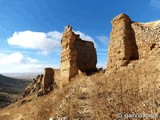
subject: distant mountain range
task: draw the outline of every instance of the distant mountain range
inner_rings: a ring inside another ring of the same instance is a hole
[[[31,80],[37,76],[38,75],[43,73],[1,73],[1,75],[12,78],[16,79],[25,80]]]

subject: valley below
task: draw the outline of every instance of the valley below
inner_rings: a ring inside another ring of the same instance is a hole
[[[24,91],[26,87],[37,74],[21,73],[7,73],[5,74],[0,74],[0,108],[2,108],[10,104],[11,103],[16,101],[21,98],[24,93]]]

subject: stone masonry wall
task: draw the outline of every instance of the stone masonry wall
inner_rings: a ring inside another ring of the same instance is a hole
[[[157,47],[160,47],[160,21],[155,21],[157,22],[153,22],[144,24],[136,22],[133,22],[132,25],[133,30],[134,30],[136,41],[137,47],[138,45],[139,58],[146,59],[144,58],[148,58],[148,53],[152,50]]]
[[[153,22],[149,23],[140,23],[131,21],[131,20],[128,16],[124,14],[120,14],[112,20],[112,31],[110,37],[110,41],[108,51],[108,55],[107,72],[109,72],[114,71],[119,69],[123,66],[127,66],[132,60],[142,59],[146,59],[148,57],[148,53],[152,50],[157,47],[160,47],[160,21]]]
[[[136,44],[133,30],[131,26],[131,22],[130,18],[126,15],[124,14],[120,14],[120,15],[113,19],[112,24],[113,28],[112,29],[110,40],[108,52],[108,60],[107,71],[113,70],[117,70],[118,69],[122,66],[126,66],[129,62],[129,61],[134,59],[138,59],[137,45]]]
[[[25,93],[24,93],[23,97],[30,95],[35,94],[38,96],[40,96],[44,95],[53,90],[53,89],[55,85],[54,81],[55,79],[54,80],[55,76],[54,72],[55,74],[54,70],[55,72],[55,70],[51,68],[45,68],[44,71],[44,75],[42,74],[37,76],[35,80],[34,78],[33,80],[29,86],[25,89]]]
[[[45,91],[46,88],[47,90],[49,86],[54,83],[54,70],[51,68],[45,68],[44,71],[45,71],[44,76],[42,82],[42,84]]]
[[[61,45],[62,45],[61,58],[61,67],[60,71],[61,79],[61,84],[67,84],[71,78],[78,74],[80,72],[87,72],[85,73],[91,72],[96,70],[96,66],[97,60],[96,51],[93,43],[89,41],[85,41],[81,39],[79,35],[77,35],[73,32],[71,27],[69,26],[67,26],[62,38]]]

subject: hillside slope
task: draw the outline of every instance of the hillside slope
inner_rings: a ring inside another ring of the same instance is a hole
[[[47,95],[39,98],[34,97],[34,96],[22,99],[23,100],[19,101],[4,109],[0,110],[0,119],[3,120],[48,120],[50,117],[56,120],[64,118],[68,120],[96,120],[94,119],[103,120],[112,120],[117,118],[117,113],[127,114],[132,113],[141,113],[156,114],[156,115],[160,114],[160,56],[160,52],[159,47],[150,52],[150,58],[143,60],[132,61],[129,65],[109,74],[104,74],[102,70],[90,76],[81,75],[77,75],[72,81],[69,85],[62,89],[56,88],[54,91]],[[133,118],[135,120],[139,118]],[[157,120],[160,118],[155,118]]]
[[[66,29],[67,37],[65,35],[65,42],[61,42],[66,51],[62,49],[61,54],[62,55],[61,62],[61,68],[57,72],[50,68],[51,72],[44,72],[51,74],[45,76],[43,80],[42,77],[33,82],[29,88],[29,92],[34,94],[26,94],[26,97],[25,97],[5,108],[0,110],[0,120],[49,120],[47,119],[54,120],[116,120],[120,119],[139,120],[152,120],[150,119],[159,120],[160,118],[160,31],[160,26],[159,22],[149,23],[144,24],[132,21],[127,14],[120,14],[112,20],[112,28],[108,50],[108,61],[106,71],[100,70],[95,72],[91,71],[84,71],[80,69],[77,69],[77,61],[83,59],[87,57],[77,58],[77,51],[74,51],[74,47],[72,46],[79,35],[77,37],[73,35],[71,28]],[[90,61],[94,59],[90,59],[86,61],[88,63],[82,62],[85,68]],[[42,94],[37,90],[42,90]],[[82,45],[80,43],[76,46]],[[48,85],[44,86],[46,82]]]
[[[20,80],[8,77],[1,75],[0,76],[0,107],[2,107],[7,105],[13,101],[14,101],[22,96],[23,92],[24,92],[24,88],[28,85],[29,81]]]

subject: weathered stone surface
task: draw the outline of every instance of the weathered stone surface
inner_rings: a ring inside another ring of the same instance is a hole
[[[105,75],[102,73],[97,73],[91,76],[79,75],[75,77],[73,82],[67,88],[63,89],[57,89],[54,93],[44,97],[43,99],[35,100],[30,99],[25,99],[20,103],[24,106],[17,106],[17,103],[0,111],[0,120],[20,119],[29,120],[40,120],[42,119],[47,120],[50,116],[54,119],[59,119],[63,118],[70,119],[74,118],[79,119],[100,119],[108,120],[117,118],[117,112],[128,113],[126,112],[133,113],[136,111],[140,113],[153,113],[160,116],[160,55],[159,36],[158,32],[155,28],[159,29],[158,26],[160,22],[156,22],[147,24],[143,24],[132,22],[130,22],[129,29],[132,25],[132,30],[127,30],[127,33],[132,33],[133,31],[133,36],[129,34],[130,36],[135,37],[136,44],[138,48],[136,52],[138,52],[138,56],[134,57],[135,52],[133,47],[126,48],[126,41],[131,41],[126,33],[126,26],[128,29],[128,24],[122,25],[122,29],[120,29],[116,32],[117,36],[113,39],[113,35],[111,36],[114,41],[113,43],[111,40],[110,45],[114,43],[113,47],[121,43],[117,49],[124,50],[122,56],[119,57],[119,54],[115,53],[116,49],[111,49],[112,55],[116,55],[109,58],[115,60],[115,63],[119,65],[118,61],[126,61],[114,58],[111,58],[117,56],[117,58],[128,57],[127,62],[125,67],[120,67],[116,66],[117,70]],[[148,32],[148,27],[156,30],[147,33],[146,35],[140,33],[139,30],[144,29],[143,27],[147,27]],[[121,24],[125,21],[130,21],[126,15],[122,15],[116,20],[121,20]],[[36,96],[42,96],[45,94],[40,90]],[[56,74],[58,79],[59,71],[54,73],[54,79]],[[71,110],[70,115],[68,118],[68,110]],[[148,42],[141,42],[141,40],[148,40]],[[52,85],[48,88],[52,91]],[[98,111],[98,118],[95,112],[95,111]],[[154,35],[150,37],[151,33],[155,33]],[[29,104],[25,104],[30,100],[31,100]],[[118,35],[122,32],[122,36]],[[147,50],[150,52],[142,52]],[[117,21],[117,27],[119,28]],[[136,27],[140,25],[140,28]],[[120,64],[122,66],[125,64]],[[125,53],[129,51],[129,53]],[[111,70],[112,68],[108,69]]]
[[[143,59],[147,58],[149,52],[156,47],[160,46],[159,44],[160,42],[160,32],[159,34],[160,26],[160,22],[147,23],[145,24],[140,23],[131,21],[131,20],[128,16],[124,14],[120,14],[112,20],[112,31],[110,37],[110,41],[109,45],[108,54],[107,72],[111,72],[119,69],[123,66],[127,66],[131,61],[139,59]]]
[[[112,24],[113,27],[112,30],[111,34],[109,47],[108,52],[108,60],[107,71],[112,70],[116,70],[123,66],[127,65],[129,62],[129,60],[136,59],[138,58],[137,47],[135,43],[135,40],[133,32],[131,25],[131,21],[129,17],[128,16],[124,14],[120,14],[120,15],[113,19]]]
[[[54,87],[52,86],[56,85],[54,83],[54,70],[51,68],[45,68],[44,71],[45,71],[44,75],[42,74],[37,76],[35,80],[34,78],[33,80],[29,86],[25,89],[24,97],[28,95],[35,94],[38,96],[41,96],[43,92],[43,96],[46,92],[52,91],[50,90],[53,90]]]
[[[43,77],[44,77],[42,73],[41,75],[38,75],[37,80],[37,84],[41,84]]]
[[[85,41],[81,39],[79,35],[77,35],[73,32],[71,27],[69,26],[67,26],[62,38],[61,45],[62,45],[61,58],[61,69],[60,74],[61,72],[61,78],[62,84],[67,84],[71,78],[78,74],[80,72],[84,72],[88,73],[96,70],[96,66],[97,60],[96,51],[94,47],[94,44],[90,41]]]
[[[154,49],[160,47],[160,21],[154,21],[156,22],[142,23],[134,22],[131,24],[135,34],[136,42],[136,43],[138,47],[139,58],[142,59],[146,59],[150,56],[149,55],[148,53]]]
[[[54,76],[53,80],[54,78],[54,83],[57,85],[55,86],[60,85],[61,79],[60,81],[61,78],[60,73],[60,69],[54,69]]]
[[[42,81],[42,85],[44,89],[44,90],[48,88],[50,85],[54,83],[54,78],[53,80],[54,76],[54,70],[51,68],[45,68],[44,72],[45,70],[44,76]]]

